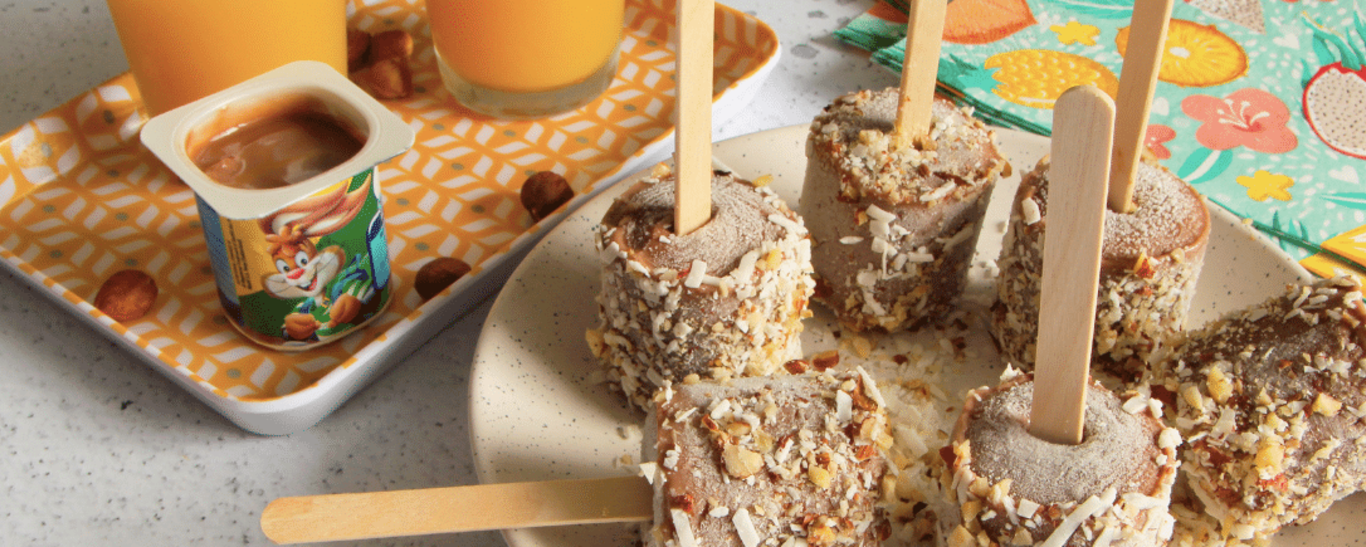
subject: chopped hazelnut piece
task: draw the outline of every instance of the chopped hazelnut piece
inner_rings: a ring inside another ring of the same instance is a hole
[[[829,471],[822,467],[816,466],[811,466],[808,471],[808,477],[810,481],[818,487],[824,489],[829,488],[832,482],[832,476]]]
[[[1336,416],[1342,407],[1342,403],[1326,393],[1319,393],[1313,404],[1313,410],[1318,413],[1327,416]]]
[[[727,445],[723,451],[723,458],[727,472],[735,478],[745,478],[759,471],[764,466],[763,457],[757,453],[737,445]]]
[[[1207,379],[1207,386],[1211,397],[1219,404],[1224,404],[1232,394],[1232,382],[1225,376],[1221,370],[1215,367],[1211,367]]]

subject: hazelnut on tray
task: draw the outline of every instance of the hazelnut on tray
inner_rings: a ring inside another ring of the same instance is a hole
[[[563,176],[552,171],[540,171],[530,176],[523,184],[519,192],[520,201],[534,221],[539,221],[551,214],[574,197],[575,193]]]
[[[145,315],[156,301],[158,290],[155,280],[148,274],[140,270],[127,269],[114,273],[100,287],[93,301],[95,307],[113,319],[122,322],[135,320]]]

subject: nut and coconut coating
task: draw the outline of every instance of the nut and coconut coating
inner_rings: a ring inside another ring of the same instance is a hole
[[[946,100],[936,100],[932,109],[932,127],[926,143],[899,143],[893,136],[899,90],[892,88],[879,91],[862,91],[839,97],[813,120],[807,142],[807,170],[799,209],[812,233],[812,258],[818,285],[816,298],[833,310],[841,323],[858,330],[894,331],[915,328],[951,313],[963,288],[992,189],[1003,170],[1010,168],[996,146],[994,132]]]
[[[894,481],[883,479],[889,468],[884,453],[892,444],[884,402],[873,380],[860,369],[852,372],[831,372],[760,377],[676,385],[659,392],[646,424],[645,461],[653,461],[654,523],[643,530],[645,544],[654,547],[756,547],[760,545],[876,546],[891,533],[880,502],[884,490],[894,488]]]
[[[1205,201],[1194,189],[1159,165],[1142,162],[1135,177],[1133,199],[1135,210],[1124,214],[1106,210],[1095,325],[1092,368],[1131,383],[1142,379],[1154,365],[1169,356],[1185,325],[1208,244],[1211,222]],[[990,329],[1004,360],[1031,371],[1035,359],[1047,214],[1050,161],[1045,157],[1021,182],[1013,203],[1008,229],[998,261],[997,299],[991,310]]]
[[[1361,346],[1366,337],[1366,312],[1357,281],[1344,277],[1290,285],[1284,295],[1227,316],[1189,335],[1162,378],[1175,397],[1175,423],[1187,440],[1182,467],[1191,488],[1211,516],[1220,521],[1223,534],[1240,539],[1265,538],[1285,525],[1309,523],[1336,501],[1366,487],[1366,349]]]
[[[595,231],[595,243],[604,264],[599,304],[602,326],[586,333],[590,349],[605,365],[611,384],[618,386],[635,406],[646,411],[656,390],[694,375],[703,379],[764,375],[782,371],[781,364],[801,356],[800,333],[814,283],[811,277],[810,240],[801,220],[771,189],[757,187],[728,173],[716,172],[712,181],[712,217],[705,225],[684,236],[673,233],[675,179],[666,169],[661,169],[633,186],[614,202]]]
[[[1122,399],[1095,382],[1089,385],[1082,443],[1075,445],[1055,444],[1035,437],[1027,431],[1034,387],[1032,376],[1009,369],[999,387],[982,387],[970,393],[953,434],[945,490],[957,514],[943,520],[941,544],[951,547],[984,547],[1039,545],[1052,547],[1165,546],[1172,536],[1174,521],[1168,510],[1178,465],[1176,449],[1182,440],[1176,430],[1164,427],[1160,421],[1161,403],[1138,393]]]

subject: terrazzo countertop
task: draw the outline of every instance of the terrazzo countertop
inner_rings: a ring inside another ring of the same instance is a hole
[[[298,434],[268,438],[245,432],[97,332],[54,306],[49,298],[8,273],[0,274],[0,495],[0,545],[269,545],[258,525],[261,510],[270,500],[284,496],[475,484],[468,430],[469,371],[474,345],[489,309],[488,302],[449,326],[319,424]],[[106,5],[100,0],[11,0],[0,5],[0,133],[5,133],[127,69]],[[835,42],[830,33],[870,6],[872,0],[731,0],[726,4],[757,16],[775,29],[782,42],[781,60],[752,105],[736,118],[716,126],[716,140],[777,127],[806,123],[832,98],[853,89],[895,86],[898,77],[869,62],[866,54]],[[358,545],[502,545],[497,532],[362,542]]]

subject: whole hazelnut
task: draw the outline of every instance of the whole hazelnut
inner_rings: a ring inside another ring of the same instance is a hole
[[[371,35],[367,32],[358,29],[348,28],[346,36],[347,42],[347,52],[348,72],[355,71],[364,66],[366,55],[370,47]]]
[[[449,257],[438,257],[422,266],[417,272],[415,282],[415,288],[421,298],[425,301],[438,294],[450,285],[471,271],[471,266],[461,260]]]
[[[522,203],[534,220],[538,221],[548,216],[561,206],[573,198],[574,192],[564,177],[551,171],[540,171],[529,177],[520,190],[520,198]]]
[[[154,279],[142,270],[128,269],[114,273],[100,287],[93,302],[96,308],[112,318],[120,322],[136,320],[147,313],[157,298],[158,290]]]

